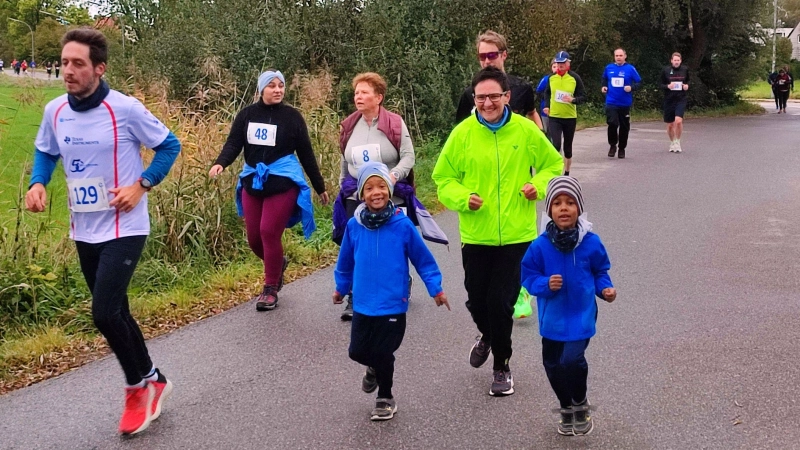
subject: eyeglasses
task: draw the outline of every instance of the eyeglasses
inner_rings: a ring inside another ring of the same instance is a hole
[[[485,53],[479,53],[478,55],[480,60],[483,61],[488,60],[492,61],[496,59],[500,56],[501,52],[489,52]]]
[[[491,100],[494,103],[498,102],[502,97],[508,93],[508,91],[505,91],[501,93],[496,93],[484,95],[477,95],[473,94],[474,100],[480,104],[484,103],[487,98]]]

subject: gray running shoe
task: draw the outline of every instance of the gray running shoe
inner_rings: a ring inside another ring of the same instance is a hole
[[[378,385],[376,376],[375,369],[371,367],[367,367],[366,372],[362,380],[362,390],[367,393],[372,393],[377,389]]]
[[[352,293],[345,296],[346,305],[341,315],[341,320],[346,321],[351,321],[353,316],[353,312]]]
[[[373,421],[388,420],[392,419],[397,410],[396,400],[392,399],[378,398],[376,401],[376,406],[372,411],[370,419]]]
[[[492,396],[506,396],[514,393],[513,385],[514,387],[513,378],[510,371],[494,370],[493,373],[493,380],[489,394]]]
[[[591,406],[587,398],[581,405],[572,405],[572,410],[574,411],[573,430],[574,435],[588,435],[593,429],[593,421],[590,412]]]
[[[472,347],[470,351],[469,358],[469,362],[472,367],[477,368],[481,367],[487,360],[491,352],[491,348],[489,344],[481,340],[482,336],[478,336],[475,343]]]
[[[569,408],[562,408],[556,411],[560,412],[561,417],[558,423],[557,431],[560,435],[569,436],[574,436],[573,427],[574,417],[574,413],[571,407]]]

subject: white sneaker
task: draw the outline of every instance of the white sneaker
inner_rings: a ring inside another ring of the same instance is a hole
[[[670,144],[669,152],[676,152],[676,141],[672,140]]]
[[[681,145],[680,144],[680,140],[676,140],[675,143],[675,152],[677,153],[681,153],[682,151]]]

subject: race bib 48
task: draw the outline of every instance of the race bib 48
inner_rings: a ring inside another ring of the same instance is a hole
[[[256,123],[252,122],[248,124],[247,135],[247,142],[252,145],[256,145],[275,146],[276,138],[277,126],[272,124]]]

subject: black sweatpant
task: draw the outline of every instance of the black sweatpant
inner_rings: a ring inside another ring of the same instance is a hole
[[[776,97],[778,100],[778,105],[779,109],[784,110],[786,109],[787,103],[790,93],[789,91],[782,91],[776,90]]]
[[[394,353],[402,343],[406,327],[406,314],[402,314],[378,316],[370,316],[354,312],[351,325],[351,340],[349,350],[349,357],[356,362],[374,369],[378,385],[378,398],[393,398],[392,392],[394,367],[395,358]]]
[[[618,149],[623,150],[626,148],[628,140],[630,128],[630,107],[606,106],[606,113],[608,128],[607,132],[608,136],[608,142],[610,146],[614,146],[618,144]]]
[[[551,140],[555,148],[560,152],[562,149],[562,135],[563,137],[563,154],[565,158],[570,159],[572,158],[572,150],[574,135],[575,135],[577,119],[567,119],[550,117],[549,121],[548,130]]]
[[[568,408],[574,404],[581,404],[586,398],[587,391],[588,363],[585,357],[585,351],[589,344],[590,339],[565,342],[542,338],[542,350],[543,364],[549,381],[560,403],[560,408]]]
[[[470,244],[462,244],[462,262],[465,274],[464,284],[468,295],[466,306],[482,336],[483,341],[490,344],[494,358],[493,370],[506,370],[512,353],[512,344],[513,310],[521,287],[520,272],[521,261],[531,242],[501,246],[490,246]]]
[[[146,242],[146,236],[130,236],[95,244],[76,241],[76,245],[82,272],[92,295],[92,312],[94,323],[107,341],[122,367],[128,384],[133,385],[137,384],[149,373],[153,366],[140,328],[130,313],[127,289]]]

